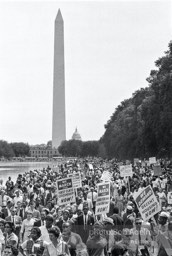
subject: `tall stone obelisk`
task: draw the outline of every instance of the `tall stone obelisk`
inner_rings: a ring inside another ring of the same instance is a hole
[[[65,80],[64,59],[64,32],[63,19],[61,13],[59,8],[55,21],[55,25],[54,46],[54,71],[53,92],[53,113],[52,134],[52,147],[54,148],[58,148],[62,141],[67,139],[66,138],[66,130],[65,109]]]

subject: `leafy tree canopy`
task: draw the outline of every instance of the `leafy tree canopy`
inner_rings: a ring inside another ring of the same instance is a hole
[[[161,157],[171,157],[172,151],[172,42],[170,42],[168,51],[165,52],[165,56],[161,57],[155,62],[156,70],[151,70],[150,75],[147,79],[148,87],[140,89],[133,93],[132,97],[122,102],[115,110],[115,111],[105,126],[105,132],[100,141],[104,144],[109,157],[116,157],[122,159],[131,159],[137,157],[143,158],[155,155]]]

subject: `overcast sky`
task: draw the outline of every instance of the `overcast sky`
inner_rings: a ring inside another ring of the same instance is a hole
[[[172,37],[171,1],[166,0],[161,1],[107,1],[85,2],[79,1],[75,2],[41,1],[0,1],[0,138],[9,142],[23,141],[30,144],[45,143],[51,139],[52,133],[53,65],[54,41],[54,20],[60,7],[64,22],[65,52],[66,126],[67,132],[67,139],[70,139],[77,126],[83,140],[98,140],[105,131],[104,126],[121,101],[132,96],[133,92],[148,85],[145,79],[149,76],[150,70],[155,68],[154,62],[164,54]]]

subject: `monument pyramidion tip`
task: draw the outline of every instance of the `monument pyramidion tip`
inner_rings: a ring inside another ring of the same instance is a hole
[[[59,8],[55,21],[58,22],[63,22],[63,20],[62,15],[60,10]]]

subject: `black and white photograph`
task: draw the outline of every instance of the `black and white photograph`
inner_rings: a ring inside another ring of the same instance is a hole
[[[102,1],[14,0],[0,0],[0,211],[0,256],[148,256],[172,256],[172,202],[171,198],[172,188],[172,0],[120,0]],[[67,184],[63,189],[59,190],[59,184]]]

